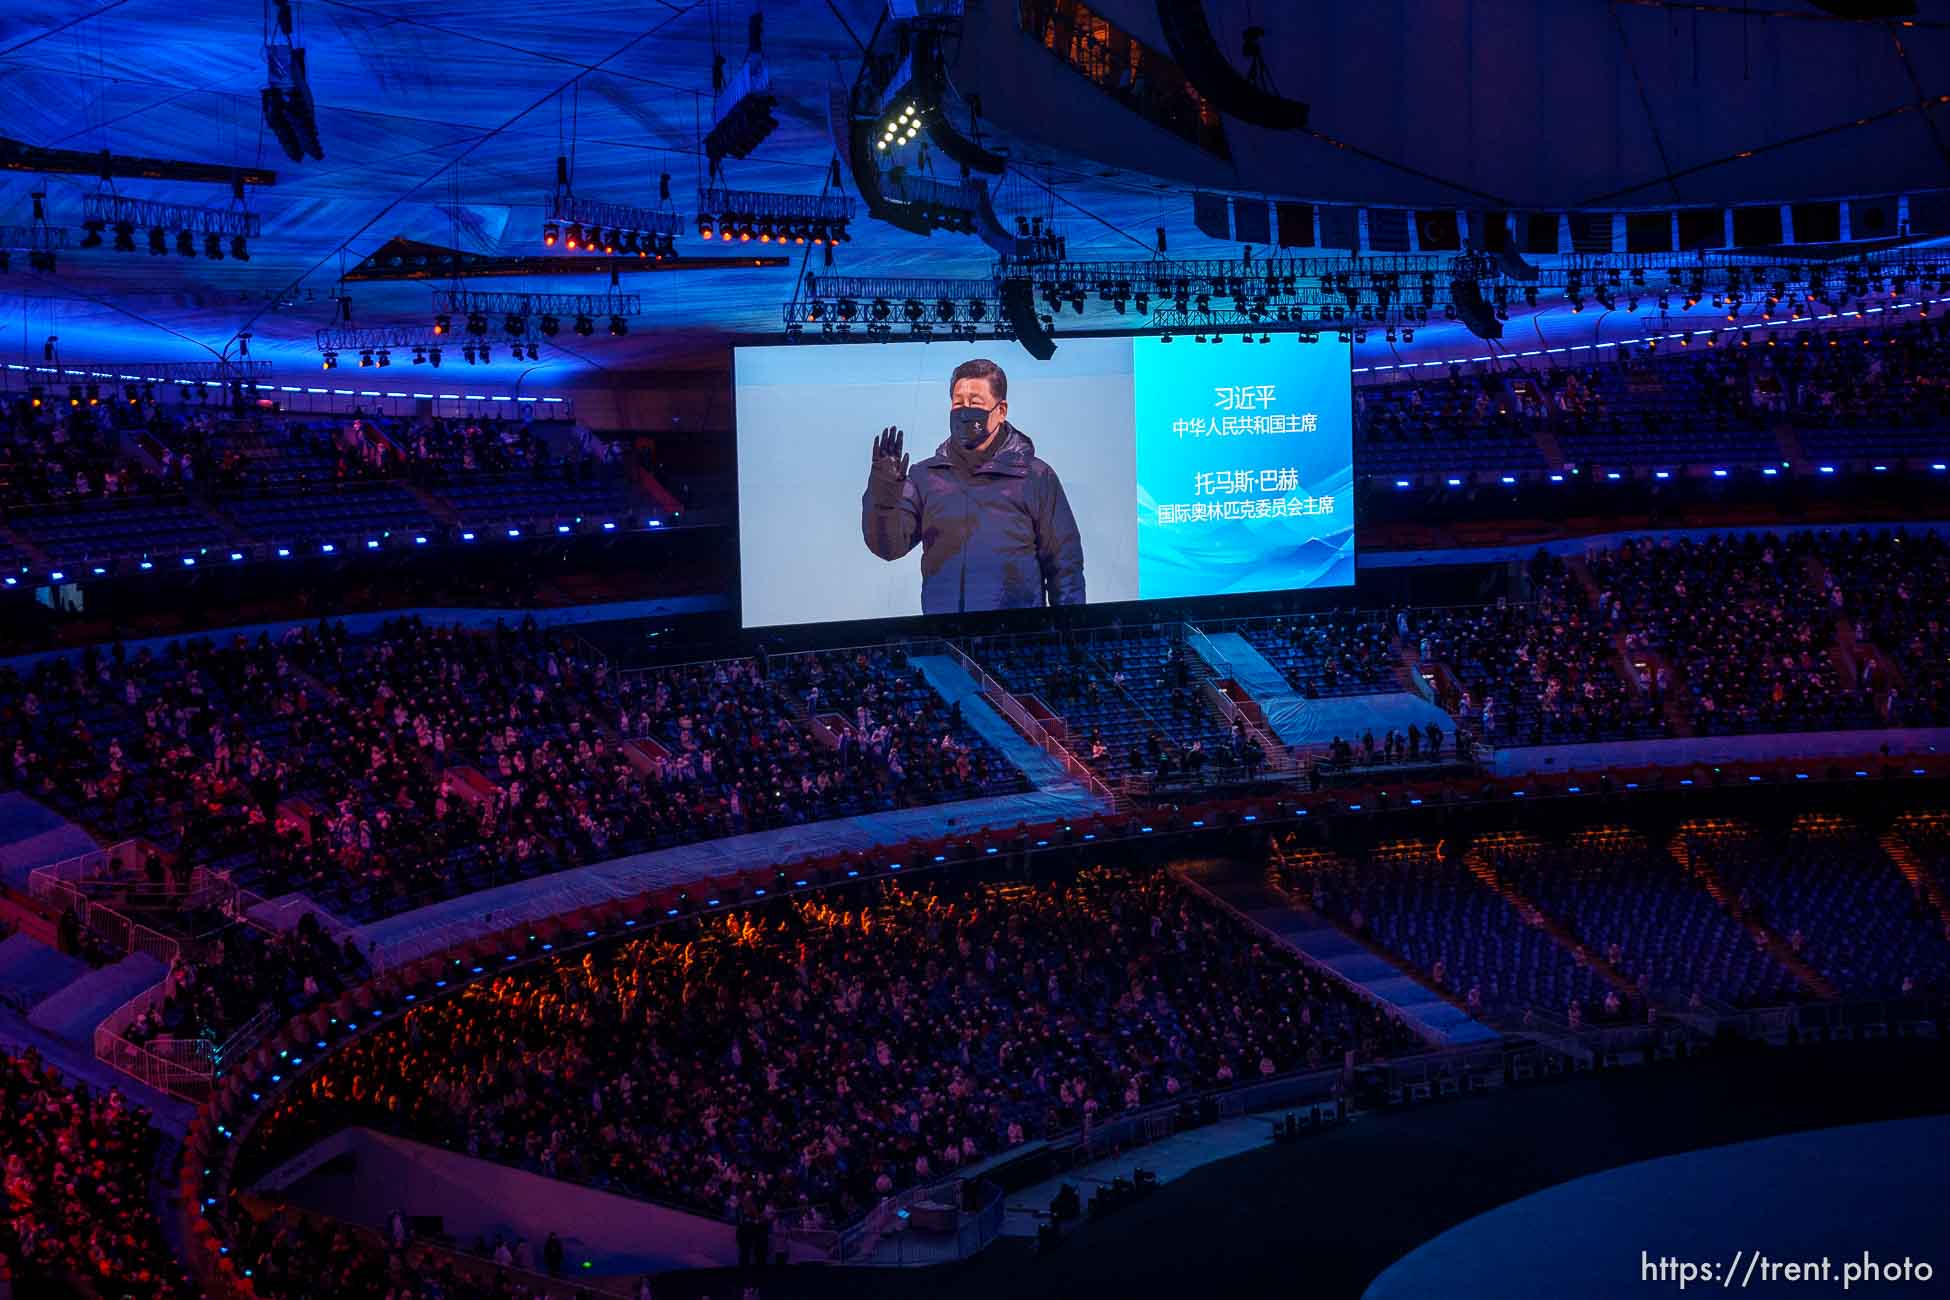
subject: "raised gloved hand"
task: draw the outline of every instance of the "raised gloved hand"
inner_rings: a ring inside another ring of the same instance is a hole
[[[899,501],[909,469],[909,456],[903,452],[904,434],[900,429],[889,426],[875,437],[869,484],[869,490],[877,502],[891,505]]]

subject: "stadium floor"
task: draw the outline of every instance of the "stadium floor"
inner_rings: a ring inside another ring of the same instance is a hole
[[[1395,1113],[1377,1114],[1293,1146],[1271,1146],[1194,1171],[1103,1221],[1078,1227],[1052,1255],[1039,1255],[1030,1241],[1004,1238],[969,1262],[926,1269],[890,1270],[804,1266],[765,1273],[760,1284],[765,1300],[995,1300],[997,1296],[1142,1298],[1287,1293],[1319,1300],[1359,1300],[1387,1266],[1454,1226],[1525,1195],[1633,1162],[1805,1130],[1950,1112],[1950,1046],[1895,1041],[1779,1051],[1754,1050],[1648,1069],[1595,1074]],[[724,1295],[731,1278],[718,1269],[658,1278],[659,1300]],[[1568,1279],[1556,1296],[1678,1294],[1676,1284],[1642,1284],[1635,1267],[1602,1292],[1590,1293]],[[1940,1283],[1950,1265],[1950,1225],[1935,1242],[1916,1242],[1918,1257],[1936,1259]],[[1630,1207],[1614,1207],[1620,1237],[1632,1235]],[[1812,1286],[1797,1294],[1829,1294]]]

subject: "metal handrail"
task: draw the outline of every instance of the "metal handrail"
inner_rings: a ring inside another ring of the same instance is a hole
[[[1053,736],[1041,722],[1034,718],[1013,694],[955,643],[944,641],[941,645],[975,681],[988,701],[996,707],[1029,739],[1061,762],[1067,772],[1083,782],[1091,792],[1114,804],[1115,796],[1106,782],[1072,751]]]

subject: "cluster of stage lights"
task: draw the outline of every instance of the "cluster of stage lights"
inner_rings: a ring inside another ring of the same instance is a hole
[[[951,323],[961,319],[974,322],[983,322],[988,314],[988,306],[982,299],[971,299],[964,304],[948,298],[942,298],[929,305],[917,299],[906,299],[897,306],[890,299],[876,298],[863,305],[855,299],[843,298],[832,304],[819,300],[812,301],[806,309],[808,318],[816,322],[831,320],[849,323],[862,318],[873,324],[890,324],[897,315],[910,325],[933,322]]]
[[[119,252],[137,252],[134,224],[124,221],[110,224],[98,219],[91,219],[83,223],[84,235],[80,243],[81,249],[101,248],[112,231],[113,249]],[[170,232],[161,227],[150,227],[147,232],[147,250],[151,256],[167,255],[171,248]],[[211,231],[202,237],[201,254],[209,260],[223,260],[226,255],[226,243],[222,235]],[[174,251],[180,256],[191,259],[199,254],[195,233],[187,229],[174,231]],[[228,257],[240,261],[249,261],[248,241],[244,235],[232,235],[228,241]]]
[[[875,145],[881,151],[896,149],[912,142],[921,128],[925,110],[912,104],[906,104],[901,107],[897,115],[890,111],[882,126],[882,133]]]
[[[727,216],[721,219],[699,216],[697,230],[700,238],[706,240],[716,238],[726,241],[825,246],[851,241],[846,222],[753,220]]]
[[[525,349],[528,360],[538,359],[538,348],[533,342],[521,343],[529,333],[528,317],[511,312],[504,317],[503,326],[507,338],[513,340],[517,356]],[[464,318],[463,325],[467,337],[484,340],[490,331],[487,316],[480,312],[471,312]],[[561,319],[555,315],[544,313],[537,318],[536,326],[542,337],[555,338],[561,333]],[[573,332],[580,337],[591,337],[595,331],[595,321],[588,314],[577,314],[572,323]],[[629,333],[627,320],[621,314],[608,317],[607,332],[611,337],[623,337]],[[443,337],[450,335],[454,327],[451,314],[439,314],[434,317],[433,334]],[[487,346],[484,342],[481,347],[484,352]]]
[[[557,222],[544,223],[542,241],[545,247],[605,256],[620,256],[659,261],[675,256],[674,237],[666,235],[584,226],[572,223],[565,226]]]

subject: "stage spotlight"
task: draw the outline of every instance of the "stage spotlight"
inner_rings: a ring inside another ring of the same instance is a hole
[[[203,245],[203,255],[210,260],[223,260],[224,254],[221,236],[214,232],[209,232],[205,237]]]
[[[338,357],[335,351],[325,351],[322,356],[322,369],[328,371],[336,369],[338,364]],[[184,389],[182,393],[183,398],[187,400],[188,390]]]
[[[969,320],[977,322],[984,320],[986,313],[986,303],[979,299],[974,299],[968,304],[967,313]]]
[[[875,299],[870,308],[870,319],[875,322],[884,322],[888,320],[891,314],[891,305],[884,299]]]
[[[438,347],[428,348],[427,358],[431,366],[438,368],[442,362],[442,349]]]
[[[230,242],[230,256],[234,259],[240,261],[248,261],[249,257],[246,238],[241,235],[235,235]]]
[[[564,240],[564,247],[569,251],[576,251],[584,245],[584,233],[581,225],[573,224],[568,227]]]
[[[466,328],[469,335],[477,338],[485,336],[487,329],[486,318],[481,312],[470,312],[466,319]]]
[[[545,247],[554,248],[560,241],[560,230],[554,222],[544,224],[543,231],[543,242]]]
[[[373,355],[370,350],[360,352],[359,364],[360,368],[371,368],[375,364]]]
[[[194,257],[196,253],[193,233],[187,230],[179,230],[176,237],[175,248],[178,255],[185,257]]]
[[[441,314],[434,317],[433,332],[436,336],[445,336],[451,331],[451,319],[449,315]]]
[[[559,332],[559,322],[556,316],[545,314],[540,318],[539,325],[542,336],[554,338]]]
[[[115,234],[114,245],[115,250],[119,252],[131,252],[135,251],[134,229],[133,224],[126,221],[115,223],[114,230]]]
[[[413,356],[412,360],[414,365],[421,365],[426,363],[426,352],[423,347],[415,346],[413,350]]]
[[[509,337],[518,338],[526,335],[526,319],[520,315],[511,313],[506,316],[504,323],[505,332]]]
[[[909,299],[904,302],[902,312],[904,319],[911,323],[919,322],[924,314],[924,308],[918,300]]]
[[[99,219],[91,219],[83,223],[83,227],[86,233],[80,244],[80,248],[89,249],[101,247],[104,243],[102,233],[105,227],[105,223]]]
[[[624,318],[620,316],[611,316],[608,325],[608,332],[611,337],[621,337],[627,334],[628,328]]]
[[[471,343],[463,346],[463,356],[466,363],[472,365],[476,363],[476,350]]]
[[[583,337],[589,337],[593,332],[593,323],[587,315],[578,315],[574,324],[574,330],[577,335]]]
[[[535,361],[539,359],[539,351],[538,347],[535,343],[529,342],[526,346],[526,355],[528,360]]]
[[[492,355],[491,346],[484,342],[477,347],[477,357],[482,364],[489,364],[492,360]]]
[[[153,227],[148,232],[148,249],[151,255],[166,255],[168,248],[167,232],[159,227]]]
[[[376,355],[378,367],[388,367],[391,363],[389,350],[381,349]]]
[[[698,235],[701,239],[708,240],[712,238],[714,231],[713,222],[707,218],[700,218],[698,222]]]

